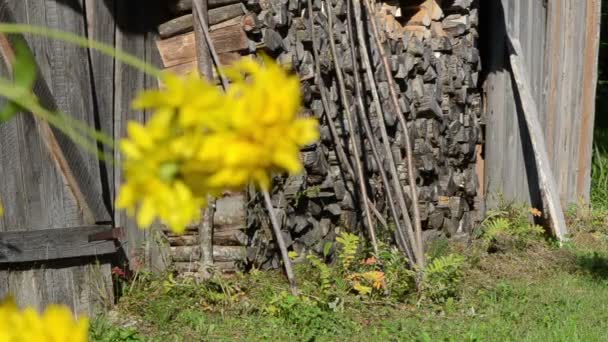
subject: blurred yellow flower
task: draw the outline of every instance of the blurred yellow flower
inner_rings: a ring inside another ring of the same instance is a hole
[[[129,123],[127,139],[122,140],[120,145],[124,158],[123,167],[126,181],[120,191],[117,205],[137,217],[138,224],[145,228],[158,218],[176,232],[182,232],[186,225],[200,217],[200,208],[205,205],[207,196],[216,196],[227,190],[240,190],[251,182],[264,189],[270,189],[272,173],[277,172],[299,173],[303,168],[298,154],[301,147],[319,138],[316,119],[298,117],[301,99],[298,78],[290,75],[272,60],[265,58],[263,64],[250,59],[243,59],[225,71],[232,82],[226,93],[220,92],[216,86],[196,76],[180,77],[167,73],[164,78],[165,89],[143,92],[134,102],[134,108],[154,110],[154,114],[147,124]]]
[[[12,300],[8,299],[0,303],[0,341],[15,342],[86,342],[88,339],[88,318],[74,319],[70,310],[66,306],[50,305],[41,316],[34,308],[27,308],[21,311]]]
[[[0,198],[0,216],[1,218],[4,212],[4,209],[2,204],[2,200]]]

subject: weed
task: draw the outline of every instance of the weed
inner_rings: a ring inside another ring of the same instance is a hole
[[[603,141],[604,147],[600,147],[600,142],[596,142],[594,150],[592,165],[592,170],[591,191],[590,196],[592,205],[596,208],[608,211],[608,146],[608,133],[604,132],[603,134],[596,134],[596,141]]]
[[[135,342],[144,341],[144,338],[133,328],[125,328],[114,325],[108,321],[105,315],[92,320],[89,329],[89,336],[91,341],[104,342]]]
[[[424,292],[423,295],[436,303],[445,303],[447,300],[456,296],[463,276],[464,257],[456,254],[439,257],[434,259],[426,266],[424,274],[424,280],[422,286]]]
[[[517,205],[509,202],[501,201],[499,205],[498,209],[490,211],[477,233],[478,237],[487,243],[488,251],[495,252],[499,251],[503,252],[512,249],[523,249],[530,245],[535,243],[542,239],[544,232],[544,228],[533,223],[531,219],[532,216],[541,216],[541,212],[535,208],[530,208],[524,205]]]

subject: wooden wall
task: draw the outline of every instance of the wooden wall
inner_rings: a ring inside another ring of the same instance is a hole
[[[599,0],[499,0],[481,2],[482,9],[481,16],[492,19],[487,21],[480,40],[485,43],[485,66],[487,73],[484,84],[487,115],[485,159],[485,180],[487,192],[487,201],[490,206],[496,203],[496,194],[501,193],[507,198],[519,201],[529,201],[538,206],[540,202],[536,170],[526,126],[516,100],[505,47],[505,28],[520,40],[524,51],[526,65],[543,125],[553,171],[559,188],[562,204],[567,205],[580,199],[587,200],[589,193],[595,89],[597,70],[597,55],[599,40]]]
[[[64,152],[83,188],[93,213],[93,218],[87,218],[77,204],[64,176],[58,171],[40,135],[40,125],[29,115],[20,115],[6,124],[0,125],[0,190],[6,209],[5,214],[0,220],[0,231],[30,230],[79,226],[85,224],[115,222],[117,226],[125,227],[127,235],[123,242],[126,255],[144,254],[136,250],[148,242],[146,233],[139,230],[121,214],[114,214],[113,199],[122,174],[111,165],[105,165],[57,133]],[[61,42],[39,37],[26,36],[40,69],[41,82],[50,90],[58,109],[118,139],[125,134],[126,120],[144,121],[147,113],[130,110],[130,102],[138,90],[156,85],[156,81],[106,56]],[[71,0],[0,0],[0,10],[11,14],[16,22],[45,26],[72,32],[110,44],[152,62],[156,60],[153,34],[148,33],[156,14],[151,13],[157,1]],[[101,305],[112,301],[112,290],[109,260],[97,260],[85,259],[0,268],[0,297],[8,293],[13,294],[20,304],[42,307],[49,303],[66,303],[77,312],[91,313]],[[0,72],[6,77],[7,69]]]

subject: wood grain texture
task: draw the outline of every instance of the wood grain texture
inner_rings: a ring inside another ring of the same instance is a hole
[[[182,64],[191,62],[196,60],[196,41],[194,33],[190,33],[182,34],[174,37],[158,41],[157,45],[164,67],[171,67]],[[247,50],[249,46],[249,42],[245,33],[241,25],[233,25],[210,32],[212,41],[218,53],[233,52]]]
[[[0,231],[21,230],[34,230],[52,227],[68,227],[81,225],[93,221],[106,221],[110,218],[102,199],[99,164],[94,156],[90,155],[43,123],[37,122],[29,114],[22,114],[0,127],[0,179],[0,194],[15,194],[10,198],[11,204],[0,222]],[[36,56],[40,74],[35,90],[45,108],[57,108],[93,126],[95,120],[92,104],[93,91],[89,77],[90,68],[86,52],[79,51],[74,47],[66,47],[60,42],[50,42],[44,38],[27,36],[26,40]],[[29,305],[41,309],[51,302],[65,303],[77,311],[92,314],[99,308],[99,297],[112,301],[111,287],[105,287],[105,291],[94,291],[82,279],[89,277],[89,266],[81,264],[71,264],[56,268],[40,267],[28,270],[12,269],[0,271],[0,292],[13,294],[20,305]],[[83,34],[85,30],[84,18],[72,9],[50,2],[28,1],[0,1],[0,13],[3,21],[9,21],[5,16],[9,12],[17,22],[53,27]],[[67,179],[54,164],[57,160],[43,138],[43,133],[48,137],[51,133],[57,138],[52,148],[64,155],[63,166],[72,169],[74,178],[83,192],[87,202],[94,212],[93,219],[84,217],[74,191],[74,182]],[[98,274],[107,281],[111,279],[109,263],[101,262],[98,267]],[[5,77],[9,72],[3,67],[2,73]],[[82,9],[82,2],[78,2]]]
[[[181,13],[187,11],[191,11],[192,7],[193,0],[177,0],[172,2],[170,5],[170,10],[174,13]],[[242,0],[208,0],[208,8],[214,8],[223,6],[236,3],[242,3]]]
[[[94,234],[110,230],[113,228],[109,226],[87,226],[83,227],[60,228],[24,231],[0,232],[0,264],[28,262],[36,262],[67,258],[104,255],[114,253],[117,247],[114,240],[90,241],[90,236]]]

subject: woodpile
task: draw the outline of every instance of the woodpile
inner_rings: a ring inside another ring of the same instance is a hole
[[[382,67],[381,54],[371,37],[367,43],[373,81],[366,77],[366,65],[357,44],[356,24],[348,21],[351,0],[248,0],[245,4],[235,0],[209,0],[210,36],[223,64],[228,64],[242,56],[262,51],[295,71],[301,80],[305,108],[302,114],[316,116],[321,124],[321,141],[303,149],[301,156],[305,167],[304,174],[286,178],[276,178],[272,199],[283,228],[283,236],[289,248],[301,254],[327,252],[340,230],[364,232],[364,203],[368,205],[380,240],[397,244],[406,249],[409,242],[394,235],[395,217],[413,216],[407,171],[406,138],[398,116],[405,118],[410,139],[423,241],[443,236],[451,237],[469,234],[476,219],[479,167],[483,137],[483,123],[481,97],[478,87],[480,60],[477,46],[477,0],[416,1],[415,5],[398,2],[377,2],[374,6],[375,19],[382,32],[381,40],[396,87],[398,102],[391,102],[389,81]],[[222,199],[218,199],[214,216],[214,259],[219,263],[248,263],[263,268],[279,268],[280,262],[261,198],[251,190],[246,207],[239,208],[238,213],[222,210]],[[176,18],[160,26],[158,47],[165,67],[183,75],[196,69],[195,43],[191,15],[184,13],[192,7],[192,1],[181,0],[174,3]],[[169,238],[174,261],[179,265],[198,259],[197,239],[194,234]],[[363,184],[369,198],[364,201],[357,175],[355,158],[360,159],[365,176]],[[406,213],[391,207],[399,192],[405,194]],[[335,42],[336,60],[341,69],[342,81],[337,76],[330,40]],[[363,36],[370,37],[370,19],[364,15]],[[395,174],[402,189],[398,191],[388,183],[394,181]],[[354,126],[348,123],[346,112],[354,113]],[[396,172],[391,174],[391,161],[395,164]]]

